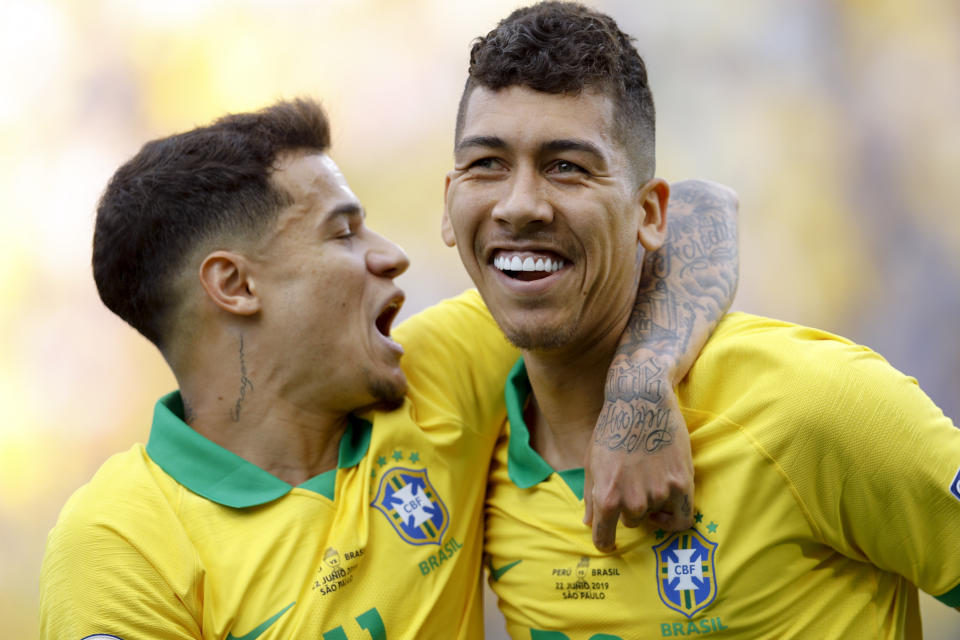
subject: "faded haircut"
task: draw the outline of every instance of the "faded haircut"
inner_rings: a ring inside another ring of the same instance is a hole
[[[277,158],[282,152],[298,150],[326,151],[330,146],[329,123],[320,105],[309,98],[280,102],[256,112],[227,115],[206,126],[149,142],[114,174],[99,202],[94,232],[92,266],[98,292],[105,305],[163,351],[172,318],[178,306],[173,283],[192,251],[213,237],[252,237],[263,231],[281,209],[291,203],[291,196],[276,187],[270,179]]]

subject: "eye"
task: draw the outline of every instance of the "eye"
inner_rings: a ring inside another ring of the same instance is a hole
[[[470,163],[467,169],[493,170],[497,170],[503,167],[502,163],[498,159],[491,157],[484,157],[486,158],[481,158]]]
[[[564,160],[557,160],[548,167],[548,173],[559,173],[563,174],[574,173],[586,173],[586,170],[582,167],[570,161]]]
[[[334,239],[338,241],[342,241],[346,243],[350,243],[357,233],[358,229],[358,224],[357,226],[350,224],[344,224],[335,232]]]

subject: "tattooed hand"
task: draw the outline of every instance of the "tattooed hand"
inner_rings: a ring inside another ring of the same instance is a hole
[[[596,548],[607,551],[614,547],[617,518],[627,526],[638,526],[647,516],[659,527],[674,531],[691,527],[694,500],[693,467],[689,436],[672,387],[685,376],[708,337],[732,302],[738,278],[736,223],[738,201],[734,192],[720,185],[701,181],[684,181],[673,186],[668,211],[668,238],[661,249],[647,256],[633,312],[609,370],[605,388],[605,402],[594,432],[594,443],[585,460],[585,523],[592,524]]]

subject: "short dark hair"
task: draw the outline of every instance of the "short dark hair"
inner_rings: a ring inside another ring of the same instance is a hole
[[[178,304],[173,285],[188,256],[203,242],[215,236],[252,235],[263,230],[282,208],[290,203],[291,197],[270,182],[276,158],[281,152],[301,150],[326,151],[330,144],[328,120],[319,104],[310,99],[285,100],[257,112],[227,115],[208,126],[149,142],[114,174],[99,202],[94,232],[92,266],[97,289],[104,304],[163,351],[171,317]]]
[[[548,1],[515,10],[485,36],[476,39],[472,45],[468,78],[458,108],[455,138],[459,140],[463,130],[467,103],[474,88],[480,86],[493,90],[519,85],[547,93],[579,94],[587,88],[606,93],[614,100],[616,134],[624,145],[636,170],[643,175],[643,182],[654,175],[655,111],[644,62],[634,47],[632,38],[622,32],[611,17],[577,3]]]

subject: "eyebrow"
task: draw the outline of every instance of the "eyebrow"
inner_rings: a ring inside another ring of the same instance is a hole
[[[540,152],[577,151],[581,151],[596,156],[600,161],[605,161],[606,157],[600,148],[592,142],[581,139],[559,139],[549,141],[540,146]]]
[[[338,205],[329,211],[327,213],[324,217],[324,221],[329,221],[339,216],[351,217],[359,215],[361,218],[365,218],[365,213],[363,209],[358,203],[352,202],[346,202]]]
[[[458,142],[455,148],[455,153],[459,153],[465,149],[475,147],[479,147],[500,149],[508,147],[506,143],[502,138],[496,136],[471,136],[463,138]]]
[[[566,151],[579,151],[593,155],[599,160],[605,162],[607,157],[597,145],[587,140],[579,139],[557,139],[543,143],[539,149],[540,153],[546,153]],[[465,149],[477,147],[496,149],[504,149],[508,147],[506,141],[497,136],[478,135],[463,138],[456,146],[455,153],[459,153]]]

